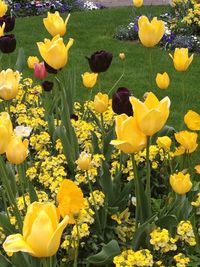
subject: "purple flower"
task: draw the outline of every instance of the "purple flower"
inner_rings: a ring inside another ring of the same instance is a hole
[[[108,51],[100,50],[102,51],[98,51],[91,55],[91,57],[86,57],[87,61],[88,60],[91,71],[95,73],[105,72],[109,67],[112,61],[113,56],[112,53],[106,52]]]
[[[112,99],[112,107],[113,111],[119,115],[124,113],[129,116],[133,116],[133,113],[132,106],[129,99],[130,95],[131,95],[129,90],[128,89],[124,87],[119,87],[116,92],[113,94]]]
[[[8,15],[4,15],[6,16],[0,17],[0,26],[2,26],[5,21],[5,27],[4,32],[9,32],[13,30],[15,25],[15,18],[13,15],[12,17]]]
[[[0,48],[1,52],[6,53],[11,53],[15,50],[16,46],[16,39],[14,35],[12,34],[8,35],[7,35],[0,37]]]

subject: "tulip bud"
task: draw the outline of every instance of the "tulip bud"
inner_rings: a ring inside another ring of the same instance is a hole
[[[80,76],[82,76],[83,85],[87,88],[93,88],[95,85],[97,81],[98,73],[92,73],[86,72]]]
[[[86,57],[87,61],[88,60],[90,68],[92,71],[92,72],[96,73],[105,72],[109,67],[112,61],[113,56],[112,53],[107,52],[102,50],[103,51],[96,52],[93,54],[92,54],[90,58]]]
[[[0,26],[4,25],[2,24],[5,23],[5,28],[4,32],[9,32],[13,30],[15,25],[15,17],[13,16],[6,15],[2,17],[0,17]]]
[[[39,59],[35,56],[29,56],[27,60],[28,67],[31,69],[34,69],[34,65],[37,63],[39,63]]]
[[[21,137],[19,136],[13,136],[11,140],[8,144],[6,151],[6,156],[8,160],[9,161],[14,164],[18,165],[22,163],[23,163],[27,156],[28,152],[27,153],[28,145],[28,141],[26,138],[22,143]]]
[[[12,34],[8,35],[7,35],[0,37],[0,49],[2,53],[12,53],[16,48],[16,39],[14,35]]]
[[[99,92],[100,93],[96,94],[94,99],[93,106],[95,111],[99,113],[102,113],[106,111],[108,107],[109,103],[109,98],[107,94],[103,94]]]
[[[6,13],[8,9],[7,3],[6,5],[5,1],[0,0],[0,17],[3,17]]]
[[[178,194],[182,194],[181,195],[186,193],[189,192],[192,187],[192,183],[190,179],[190,174],[183,174],[183,172],[180,172],[177,174],[170,175],[170,185],[171,185],[173,190]]]
[[[143,4],[143,0],[133,0],[133,5],[138,8],[142,6]]]
[[[156,82],[157,86],[161,89],[167,89],[169,85],[170,81],[168,74],[165,72],[162,74],[158,73],[156,77]]]
[[[196,173],[200,174],[200,165],[196,165],[195,167]]]
[[[119,115],[124,113],[128,115],[128,116],[132,116],[133,114],[132,106],[129,99],[130,95],[131,95],[129,90],[127,88],[121,87],[119,88],[118,88],[116,92],[113,94],[112,99],[112,108],[115,113],[119,114]]]
[[[10,100],[17,96],[19,86],[20,78],[20,74],[18,71],[14,71],[10,69],[5,70],[7,71],[4,70],[0,72],[0,79],[1,83],[0,86],[0,97],[4,99],[5,100]]]
[[[193,55],[192,54],[189,58],[188,55],[188,48],[176,48],[174,53],[174,57],[170,54],[169,54],[170,56],[173,60],[174,66],[176,70],[182,72],[186,71],[189,66],[191,63],[193,59]]]
[[[76,162],[76,163],[81,170],[89,170],[91,168],[92,164],[91,154],[85,153],[87,152],[82,152],[79,157],[77,161]]]
[[[42,86],[43,90],[48,92],[52,90],[53,88],[53,82],[48,81],[44,81],[42,84]]]
[[[126,58],[125,53],[121,53],[120,52],[119,57],[121,60],[125,60],[125,56]]]
[[[37,78],[41,80],[45,78],[46,78],[47,74],[46,68],[45,67],[44,62],[40,62],[42,63],[36,63],[34,66],[34,73],[36,77]]]
[[[158,137],[156,142],[158,146],[164,150],[164,151],[169,152],[170,150],[171,145],[172,143],[171,139],[167,136],[161,136],[163,137]]]

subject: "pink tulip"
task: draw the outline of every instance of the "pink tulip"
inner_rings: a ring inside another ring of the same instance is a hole
[[[45,79],[47,75],[47,73],[44,62],[40,62],[42,63],[36,63],[34,66],[34,73],[36,77],[37,78],[41,80]]]

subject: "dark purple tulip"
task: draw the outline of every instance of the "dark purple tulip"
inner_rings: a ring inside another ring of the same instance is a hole
[[[53,88],[53,82],[48,81],[44,81],[42,84],[42,86],[43,90],[48,92],[52,90]]]
[[[113,94],[112,99],[112,108],[114,112],[120,115],[120,114],[124,113],[128,115],[129,116],[133,116],[133,113],[132,106],[129,99],[130,95],[131,95],[129,90],[127,88],[121,87],[119,88],[118,88],[116,92]]]
[[[91,71],[95,73],[105,72],[109,67],[112,61],[113,56],[112,53],[107,52],[102,50],[103,51],[96,52],[93,54],[92,54],[90,58],[86,57],[87,61],[88,60]]]
[[[12,17],[8,15],[4,15],[6,16],[0,17],[0,26],[2,26],[5,21],[5,27],[4,32],[9,32],[13,30],[15,25],[15,18],[13,15]]]
[[[70,119],[72,119],[76,121],[78,121],[78,116],[75,114],[71,114],[70,117]]]
[[[58,71],[57,70],[53,68],[45,62],[44,61],[45,67],[48,73],[55,74],[57,74]]]
[[[15,50],[16,46],[16,39],[14,35],[12,34],[8,35],[7,35],[0,37],[0,49],[2,53],[11,53]]]

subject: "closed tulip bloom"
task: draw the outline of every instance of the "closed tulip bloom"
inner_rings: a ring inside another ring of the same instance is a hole
[[[190,130],[197,131],[199,131],[200,129],[200,114],[196,113],[195,111],[189,110],[185,116],[184,117],[184,121],[187,126]]]
[[[16,48],[16,40],[15,35],[11,34],[9,35],[5,35],[1,37],[0,38],[0,49],[2,53],[6,53],[6,54],[14,52],[14,51]]]
[[[0,26],[0,37],[4,36],[5,23],[4,22],[2,26]]]
[[[162,74],[158,73],[156,77],[156,82],[157,86],[161,89],[167,89],[170,83],[170,79],[168,74],[165,72]]]
[[[163,98],[160,102],[157,98],[151,91],[147,96],[144,102],[142,102],[133,96],[129,98],[132,105],[134,114],[136,118],[139,127],[142,132],[148,136],[152,136],[153,135],[163,128],[168,118],[169,114],[170,103],[170,99],[167,97]]]
[[[0,17],[0,24],[2,27],[3,23],[5,23],[5,27],[4,32],[9,32],[13,30],[15,25],[15,17],[13,16],[6,15],[2,17]]]
[[[112,53],[106,52],[108,51],[100,50],[102,51],[98,51],[91,55],[91,57],[86,57],[86,58],[88,61],[91,71],[95,73],[106,72],[109,67],[112,61],[113,56]]]
[[[125,60],[125,56],[126,58],[125,53],[119,53],[119,57],[121,60]]]
[[[8,9],[7,3],[6,5],[5,1],[0,0],[0,17],[3,17],[6,13]]]
[[[146,135],[142,133],[140,129],[138,127],[135,117],[130,117],[125,114],[120,114],[122,115],[117,116],[115,122],[115,131],[117,136],[117,140],[112,140],[110,144],[112,144],[125,153],[130,153],[130,154],[138,152],[143,149],[146,145],[146,141],[147,141]]]
[[[157,20],[157,18],[155,16],[150,23],[149,19],[145,16],[141,16],[138,21],[139,30],[138,35],[139,33],[139,38],[142,44],[146,47],[153,47],[157,44],[158,44],[162,37],[163,37],[165,30],[164,22],[160,20]]]
[[[61,236],[63,231],[68,223],[69,218],[67,215],[59,224],[59,222],[55,205],[52,203],[44,203],[34,202],[28,206],[28,209],[24,220],[23,229],[23,234],[13,234],[8,236],[3,244],[3,248],[7,253],[22,252],[28,253],[35,257],[50,257],[56,253],[60,245]]]
[[[62,36],[65,34],[68,21],[69,21],[70,15],[70,13],[67,17],[65,21],[63,19],[60,15],[58,11],[54,12],[56,13],[52,13],[48,12],[48,17],[43,19],[43,24],[44,22],[45,27],[49,33],[53,36],[59,35]]]
[[[175,138],[178,143],[184,148],[186,153],[191,153],[195,151],[198,146],[197,140],[198,136],[197,133],[186,131],[181,131],[177,133],[175,133]]]
[[[119,115],[124,113],[129,116],[132,116],[133,114],[132,106],[129,99],[130,95],[131,95],[129,90],[128,89],[124,87],[119,87],[116,92],[113,94],[112,99],[112,107],[113,111]]]
[[[81,170],[89,170],[92,166],[92,161],[91,154],[84,152],[82,152],[79,157],[77,161],[76,162],[76,163]]]
[[[28,67],[31,69],[34,69],[34,65],[37,63],[39,63],[39,59],[35,56],[29,56],[27,60]]]
[[[50,81],[45,81],[42,83],[42,87],[44,91],[49,92],[53,89],[54,83]]]
[[[171,175],[170,178],[170,184],[173,190],[174,191],[178,194],[182,195],[188,192],[189,192],[192,187],[192,183],[190,179],[190,174],[188,173],[184,174],[183,172],[179,172],[179,173]]]
[[[200,165],[196,165],[195,167],[196,173],[200,174]]]
[[[143,4],[143,0],[133,0],[133,5],[138,8],[142,6]]]
[[[34,66],[34,71],[35,77],[41,80],[45,79],[47,75],[47,73],[44,62],[40,62],[42,63],[35,63]]]
[[[0,97],[4,99],[5,100],[10,100],[17,96],[19,85],[20,79],[21,77],[19,72],[18,71],[14,71],[10,69],[8,69],[0,72]]]
[[[167,136],[161,136],[163,137],[158,137],[156,142],[158,146],[164,150],[164,151],[168,152],[170,151],[171,143],[172,145],[172,140]]]
[[[29,143],[27,139],[25,139],[22,143],[22,140],[20,136],[13,136],[7,146],[6,150],[6,154],[7,160],[14,164],[18,165],[24,162],[28,154],[28,143]]]
[[[188,48],[176,48],[174,53],[174,57],[170,54],[169,54],[170,56],[173,60],[175,69],[178,71],[183,72],[187,70],[193,59],[193,55],[192,54],[189,58],[188,55]]]
[[[93,88],[95,85],[97,81],[98,73],[92,73],[86,72],[80,76],[82,76],[83,85],[87,88]]]
[[[0,115],[0,154],[6,153],[5,152],[6,150],[9,142],[10,142],[13,132],[12,122],[11,122],[9,114],[6,112],[1,112]]]
[[[38,42],[37,45],[39,49],[39,51],[41,55],[44,60],[48,65],[56,70],[58,70],[62,68],[67,64],[68,60],[68,52],[70,48],[73,44],[74,40],[71,38],[70,38],[68,43],[65,45],[62,38],[58,35],[56,35],[52,40],[46,39],[45,38],[44,42]]]
[[[108,107],[109,103],[109,98],[107,94],[103,94],[99,92],[100,93],[96,94],[94,99],[93,106],[95,111],[99,113],[102,113],[106,111]]]

